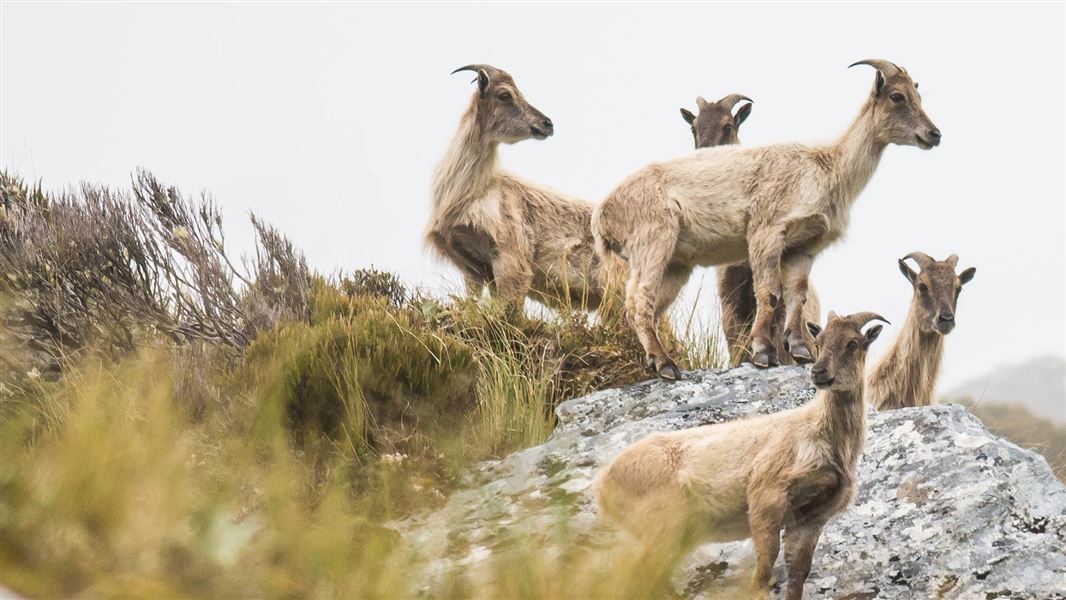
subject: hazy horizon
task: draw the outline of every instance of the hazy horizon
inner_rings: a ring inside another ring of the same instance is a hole
[[[0,8],[0,167],[53,190],[85,182],[128,188],[131,173],[141,166],[186,193],[208,190],[222,207],[231,249],[239,254],[253,249],[247,213],[253,211],[288,235],[316,269],[327,272],[373,265],[437,290],[460,288],[457,271],[426,254],[420,238],[429,212],[429,181],[473,92],[468,74],[449,76],[460,65],[481,61],[508,70],[530,102],[556,122],[555,137],[500,148],[502,165],[524,178],[597,202],[627,175],[649,163],[692,151],[692,138],[677,109],[735,92],[754,98],[753,113],[740,130],[741,144],[831,141],[847,127],[871,88],[873,70],[846,66],[863,58],[886,58],[906,67],[921,87],[923,107],[945,136],[940,148],[889,147],[872,181],[854,206],[847,238],[818,257],[812,275],[825,311],[876,310],[891,320],[871,359],[890,346],[910,302],[910,288],[896,268],[896,259],[917,249],[939,258],[955,253],[978,273],[959,301],[957,330],[947,338],[941,391],[998,367],[1043,355],[1063,357],[1066,326],[1065,136],[1063,4],[779,4],[570,5],[192,4],[3,4]],[[694,298],[703,271],[696,271],[681,302]],[[713,295],[713,277],[708,270],[702,296]]]

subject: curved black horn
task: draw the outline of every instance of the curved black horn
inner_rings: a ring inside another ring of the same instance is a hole
[[[920,269],[924,269],[928,265],[935,261],[932,257],[922,252],[915,251],[908,254],[901,259],[902,260],[913,259],[918,265]]]
[[[717,101],[717,103],[731,111],[736,104],[742,101],[746,101],[753,104],[754,102],[749,97],[739,94],[730,94]]]
[[[479,81],[479,93],[480,97],[484,98],[490,81],[498,76],[499,70],[487,64],[470,64],[454,70],[451,75],[463,71],[472,71],[479,74],[474,81]],[[486,73],[486,78],[481,82],[480,72]]]
[[[848,316],[847,318],[858,325],[861,328],[871,321],[878,320],[887,324],[891,324],[888,320],[876,313],[872,312],[860,312]]]
[[[458,68],[450,73],[453,74],[463,71],[471,71],[476,73],[479,71],[484,70],[488,76],[490,80],[496,78],[500,72],[500,70],[488,64],[471,64]]]
[[[902,70],[899,67],[893,63],[889,61],[878,59],[868,59],[849,64],[849,68],[859,65],[867,65],[879,70],[886,79],[896,74]]]
[[[451,74],[455,74],[464,71],[471,71],[476,73],[478,70],[485,69],[486,71],[493,68],[488,65],[484,64],[470,64],[465,66],[458,68],[451,72]]]

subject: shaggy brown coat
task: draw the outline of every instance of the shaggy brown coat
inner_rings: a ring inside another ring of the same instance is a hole
[[[853,123],[838,141],[825,147],[788,144],[749,148],[733,146],[703,149],[684,157],[650,165],[622,182],[593,213],[592,228],[599,254],[617,253],[628,260],[629,275],[626,285],[626,315],[645,349],[647,361],[664,377],[677,377],[678,369],[657,338],[653,322],[670,305],[695,266],[720,265],[750,260],[753,270],[756,316],[752,330],[753,363],[763,368],[778,363],[770,338],[774,307],[784,298],[786,310],[785,339],[794,358],[811,357],[802,333],[802,310],[807,298],[808,276],[815,256],[842,236],[848,224],[851,205],[871,178],[887,144],[915,145],[927,149],[939,144],[940,133],[923,112],[916,86],[904,70],[886,61],[863,61],[878,68],[874,89]]]
[[[593,487],[601,515],[618,523],[641,542],[649,560],[678,559],[699,543],[753,539],[757,563],[752,583],[756,595],[767,597],[772,568],[779,552],[782,528],[789,574],[787,598],[800,598],[822,526],[850,503],[857,485],[857,467],[865,439],[866,407],[863,401],[863,368],[868,347],[881,331],[879,324],[862,333],[864,324],[881,317],[869,312],[839,318],[831,312],[824,332],[811,322],[818,357],[811,376],[819,390],[809,405],[779,413],[674,432],[652,434],[627,447],[597,475]]]
[[[427,245],[462,271],[468,293],[479,294],[484,286],[507,303],[518,306],[526,296],[550,306],[582,307],[590,310],[599,307],[609,286],[611,258],[602,259],[594,252],[590,226],[592,204],[522,180],[497,168],[497,150],[499,143],[515,143],[529,138],[544,139],[553,133],[552,121],[527,102],[508,73],[484,64],[463,68],[478,73],[478,88],[460,121],[456,135],[435,172],[432,191],[432,209],[426,232]]]
[[[952,255],[943,261],[937,261],[922,252],[914,252],[898,261],[899,269],[913,287],[912,302],[900,332],[890,348],[867,376],[867,401],[879,411],[932,404],[944,346],[944,337],[954,329],[958,298],[963,286],[975,276],[976,268],[969,268],[956,275],[957,255]],[[905,262],[912,258],[920,267],[916,274]]]
[[[748,261],[717,267],[717,288],[721,311],[721,323],[730,357],[730,363],[733,367],[750,358],[748,347],[756,310],[752,269]],[[681,113],[684,120],[690,125],[696,149],[724,145],[739,144],[739,128],[751,113],[753,102],[749,97],[733,93],[712,104],[698,96],[696,115],[682,107]],[[793,364],[792,358],[784,344],[785,310],[781,304],[775,311],[772,341],[782,364]],[[803,321],[820,322],[820,301],[813,287],[809,287],[807,300],[803,307]],[[740,101],[748,101],[734,115],[731,108]],[[814,341],[805,334],[805,339],[809,345]]]

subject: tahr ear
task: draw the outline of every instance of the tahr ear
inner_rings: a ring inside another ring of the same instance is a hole
[[[885,79],[880,70],[877,70],[875,78],[874,95],[876,97],[880,97],[885,85]]]
[[[753,104],[747,103],[740,108],[734,117],[736,126],[738,127],[747,119],[750,114],[752,110]]]
[[[912,285],[916,282],[917,275],[906,263],[904,259],[899,259],[898,263],[900,271],[907,279]]]
[[[683,118],[688,124],[692,125],[696,117],[693,113],[685,108],[681,108],[680,111]]]
[[[960,284],[964,285],[973,279],[976,272],[976,268],[972,267],[965,270],[959,274]]]
[[[483,69],[479,69],[477,73],[478,77],[477,80],[478,82],[479,94],[481,98],[485,97],[488,90],[489,84],[490,82],[488,73]]]
[[[822,331],[822,327],[816,323],[811,321],[807,321],[806,324],[809,333],[811,334],[812,338],[817,338]]]
[[[882,325],[878,324],[871,327],[865,332],[864,348],[869,348],[872,342],[877,339],[883,329]]]

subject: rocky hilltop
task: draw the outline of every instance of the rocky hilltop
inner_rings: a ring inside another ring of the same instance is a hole
[[[861,464],[861,488],[853,505],[824,528],[804,595],[814,598],[1066,598],[1066,488],[1052,474],[1044,458],[991,434],[962,406],[942,405],[871,415],[866,449]],[[560,523],[592,545],[632,543],[625,535],[597,521],[589,486],[595,471],[628,444],[650,432],[679,429],[783,410],[806,403],[815,393],[804,368],[790,367],[760,371],[746,366],[724,372],[690,372],[682,382],[652,381],[571,400],[557,407],[559,426],[546,443],[480,466],[469,474],[468,488],[453,495],[442,509],[396,524],[408,541],[436,558],[434,572],[425,575],[431,588],[434,574],[455,567],[474,570],[494,553],[506,552],[515,536],[535,539]],[[694,552],[677,572],[676,591],[684,597],[706,597],[743,588],[753,560],[750,542],[705,545]],[[784,568],[779,557],[776,578],[783,581]]]

